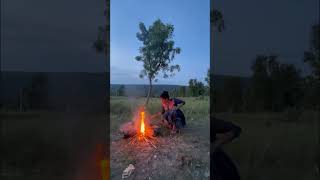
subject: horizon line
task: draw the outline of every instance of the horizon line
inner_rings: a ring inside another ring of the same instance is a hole
[[[0,68],[0,73],[8,72],[12,72],[12,73],[16,72],[17,74],[17,72],[24,73],[85,73],[96,74],[105,73],[111,75],[110,71],[104,72],[92,72],[76,71],[71,72],[73,71],[30,71],[14,70],[1,70]],[[218,76],[232,76],[246,78],[250,78],[251,76],[228,74],[221,74],[223,73],[217,74],[213,73],[213,75]],[[200,79],[194,78],[198,80]],[[192,79],[194,79],[193,77]],[[115,82],[114,84],[116,84]]]

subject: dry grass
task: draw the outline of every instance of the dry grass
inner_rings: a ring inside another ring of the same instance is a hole
[[[218,117],[231,121],[241,126],[243,132],[239,139],[226,147],[227,150],[237,164],[241,173],[242,178],[246,180],[273,179],[273,180],[294,179],[298,180],[303,179],[309,180],[318,179],[319,175],[316,171],[316,158],[319,153],[316,148],[319,135],[316,126],[317,117],[316,113],[308,111],[310,112],[303,112],[296,122],[287,122],[284,113],[269,113],[247,114],[217,114]]]
[[[128,145],[128,140],[118,139],[115,135],[121,124],[132,119],[134,113],[139,106],[144,104],[145,99],[143,98],[111,97],[111,137],[112,141],[111,146],[111,179],[121,179],[121,172],[131,163],[137,168],[130,179],[172,179],[182,179],[186,180],[190,179],[208,179],[209,173],[209,102],[208,97],[204,98],[180,98],[186,101],[186,105],[181,109],[185,114],[188,127],[182,134],[172,137],[166,133],[161,137],[157,138],[157,149],[153,148],[149,145],[142,142],[134,145]],[[151,114],[161,111],[160,98],[151,98],[147,111]]]

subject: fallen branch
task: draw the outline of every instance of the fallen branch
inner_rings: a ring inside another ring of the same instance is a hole
[[[150,140],[146,140],[148,139],[143,136],[144,140],[148,143],[152,145],[156,150],[157,148]]]

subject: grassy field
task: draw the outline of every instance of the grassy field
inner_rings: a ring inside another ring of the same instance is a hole
[[[134,114],[139,106],[145,104],[145,98],[140,98],[118,97],[110,97],[110,118],[111,132],[117,131],[119,127],[122,123],[126,122],[132,119]],[[186,116],[188,125],[193,126],[205,126],[209,125],[209,97],[201,97],[197,98],[189,97],[184,97],[183,100],[186,101],[186,105],[182,107],[182,110]],[[157,112],[161,111],[161,104],[159,98],[151,98],[148,107],[148,113],[153,114]]]
[[[92,151],[97,143],[103,141],[105,121],[105,117],[95,115],[44,113],[16,113],[0,113],[1,131],[1,159],[4,164],[1,169],[0,175],[9,179],[55,179],[72,179],[79,173],[82,177],[84,170],[88,171],[88,176],[93,177],[89,165],[95,163],[96,156]],[[316,165],[320,153],[316,149],[316,145],[319,140],[319,114],[311,111],[307,111],[300,114],[295,114],[294,120],[283,113],[222,113],[216,114],[217,117],[234,122],[240,126],[243,131],[239,139],[230,144],[226,145],[225,149],[239,167],[242,179],[247,180],[281,180],[285,179],[296,180],[314,180],[319,179],[319,172]],[[129,148],[125,140],[117,138],[117,132],[120,125],[132,119],[134,113],[139,105],[144,104],[145,98],[111,97],[110,117],[111,133],[111,179],[121,179],[122,172],[131,162],[136,166],[135,174],[130,179],[141,179],[149,177],[153,179],[208,179],[209,163],[209,102],[208,97],[200,98],[180,98],[186,101],[186,105],[182,109],[186,116],[188,126],[182,134],[177,136],[171,141],[171,137],[159,137],[160,145],[157,150],[147,147]],[[160,110],[160,101],[157,97],[150,101],[148,112],[152,114]]]
[[[315,112],[303,112],[293,122],[287,120],[287,115],[283,113],[268,113],[246,114],[236,114],[226,113],[217,114],[217,117],[231,121],[241,126],[243,131],[239,139],[225,147],[227,151],[234,160],[238,166],[241,174],[241,177],[246,180],[281,180],[285,179],[296,180],[312,180],[319,179],[319,173],[317,169],[316,158],[319,157],[319,151],[317,151],[316,146],[319,136],[318,126],[316,122],[320,119]]]
[[[181,134],[175,136],[165,135],[157,138],[157,149],[153,149],[152,147],[138,143],[134,145],[128,146],[128,141],[117,136],[118,129],[122,123],[130,121],[139,106],[144,104],[145,98],[111,97],[111,157],[111,179],[121,179],[122,172],[131,162],[136,168],[134,173],[129,179],[182,179],[186,180],[191,179],[209,179],[210,151],[210,143],[209,134],[210,130],[209,121],[209,97],[195,98],[181,98],[187,103],[180,109],[185,113],[187,126]],[[160,98],[152,98],[148,107],[147,112],[151,114],[161,111]]]
[[[316,112],[309,111],[298,113],[219,113],[215,116],[233,122],[241,127],[243,131],[240,137],[232,143],[225,146],[225,149],[238,166],[242,179],[249,180],[281,180],[285,179],[298,180],[302,179],[309,180],[314,180],[319,178],[319,171],[317,165],[317,157],[319,160],[319,151],[317,151],[317,142],[319,142],[319,124],[316,124],[320,117]],[[183,98],[187,103],[183,110],[186,116],[189,130],[180,138],[187,144],[193,146],[191,137],[200,137],[203,135],[209,137],[209,128],[200,129],[203,127],[209,127],[209,102],[207,98]],[[133,99],[122,97],[111,97],[111,131],[116,133],[120,124],[129,120],[138,105],[145,103],[143,98]],[[149,112],[153,113],[158,111],[160,107],[160,103],[158,99],[152,99],[150,105]],[[114,173],[111,171],[112,177],[117,177],[116,173],[121,173],[120,170],[114,169]],[[206,150],[207,146],[200,146]],[[205,144],[205,141],[197,140]],[[120,165],[121,168],[125,168],[125,166]]]

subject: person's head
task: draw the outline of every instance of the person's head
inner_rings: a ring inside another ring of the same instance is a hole
[[[160,96],[160,97],[162,104],[166,104],[169,100],[170,96],[169,98],[169,94],[168,91],[163,91]]]

